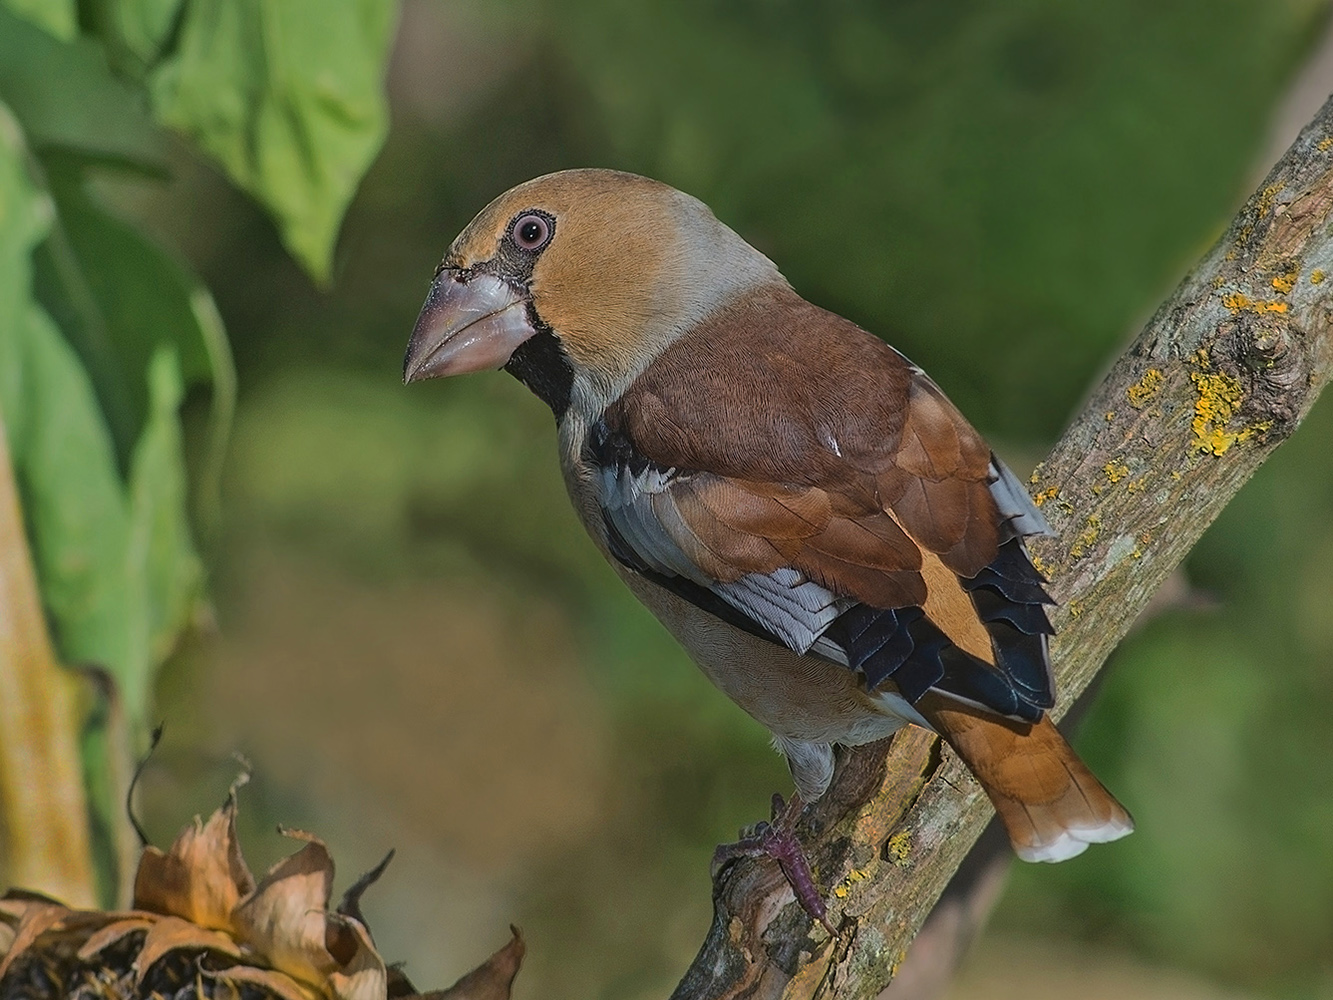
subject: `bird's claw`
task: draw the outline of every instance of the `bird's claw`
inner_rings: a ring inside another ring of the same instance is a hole
[[[721,845],[715,851],[712,862],[712,872],[716,875],[727,863],[746,857],[768,857],[776,860],[792,889],[797,900],[808,915],[822,925],[834,938],[838,935],[828,919],[826,905],[815,881],[811,867],[797,836],[787,823],[782,822],[785,817],[782,796],[774,795],[774,822],[760,821],[736,843]]]

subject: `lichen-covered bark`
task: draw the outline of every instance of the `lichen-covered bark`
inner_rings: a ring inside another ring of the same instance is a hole
[[[1333,99],[1308,125],[1216,245],[1164,304],[1090,398],[1087,406],[1032,477],[1030,488],[1058,535],[1030,545],[1059,602],[1052,653],[1061,700],[1052,714],[1059,719],[1088,684],[1156,590],[1249,476],[1296,428],[1333,372]],[[806,918],[772,863],[745,861],[726,868],[715,886],[715,917],[707,939],[672,1000],[873,998],[889,983],[914,936],[993,812],[983,792],[952,752],[922,730],[908,729],[889,742],[847,753],[831,790],[804,818],[807,849],[829,898],[836,939]]]

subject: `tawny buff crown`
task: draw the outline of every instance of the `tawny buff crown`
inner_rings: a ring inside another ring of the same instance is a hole
[[[466,269],[495,258],[514,223],[524,212],[541,211],[554,219],[554,234],[534,262],[529,289],[536,312],[561,340],[572,361],[605,381],[619,383],[636,373],[690,325],[742,292],[765,282],[783,281],[774,264],[722,223],[701,201],[654,180],[629,173],[600,169],[575,169],[547,175],[524,183],[504,193],[479,213],[452,244],[444,263]]]

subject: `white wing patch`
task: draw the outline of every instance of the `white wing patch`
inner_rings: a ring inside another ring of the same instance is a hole
[[[791,568],[783,567],[769,574],[749,574],[734,582],[710,584],[710,588],[727,602],[759,622],[782,639],[787,646],[800,653],[806,653],[835,619],[856,602],[848,598],[840,598]]]
[[[1048,523],[1020,481],[999,459],[992,456],[989,472],[993,478],[989,488],[1007,528],[1008,537],[1054,534]]]
[[[751,573],[726,583],[712,578],[690,559],[688,550],[705,547],[684,521],[671,494],[671,486],[685,475],[674,469],[661,470],[650,466],[637,474],[620,464],[601,467],[601,503],[606,519],[644,565],[661,574],[683,577],[709,590],[799,653],[806,654],[838,616],[855,603],[854,599],[840,597],[787,566],[768,574]],[[831,646],[845,662],[845,653],[826,640],[822,646]]]

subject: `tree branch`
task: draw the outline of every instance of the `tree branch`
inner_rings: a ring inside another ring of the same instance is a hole
[[[1333,373],[1333,226],[1333,104],[1331,99],[1296,140],[1219,241],[1160,309],[1091,396],[1090,401],[1031,479],[1031,490],[1059,537],[1035,540],[1030,548],[1057,601],[1052,654],[1060,698],[1053,715],[1058,719],[1084,690],[1157,589],[1252,473],[1298,426]],[[805,841],[839,933],[834,940],[804,915],[773,863],[743,860],[723,870],[715,886],[713,924],[697,958],[673,995],[673,1000],[752,998],[870,1000],[891,981],[911,941],[993,813],[985,794],[950,749],[922,729],[908,728],[889,741],[844,753],[833,788],[804,818]]]

